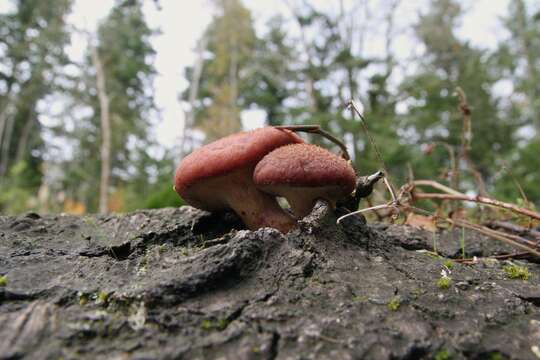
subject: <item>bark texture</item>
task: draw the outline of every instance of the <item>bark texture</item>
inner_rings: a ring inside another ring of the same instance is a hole
[[[26,358],[161,359],[482,359],[490,358],[537,359],[540,341],[540,265],[524,261],[513,261],[528,268],[529,280],[510,279],[504,270],[505,261],[484,261],[474,265],[454,265],[449,275],[452,280],[447,290],[437,285],[445,258],[460,257],[460,232],[449,232],[436,236],[404,226],[368,225],[357,218],[348,218],[339,226],[334,225],[336,218],[322,202],[288,236],[267,228],[252,232],[243,230],[237,218],[230,214],[211,214],[188,207],[144,211],[123,215],[68,216],[64,215],[42,217],[36,214],[0,218],[0,273],[8,282],[0,290],[0,359]],[[465,244],[468,255],[502,254],[510,250],[504,245],[466,232]],[[431,250],[435,239],[441,258],[434,257],[421,250]]]

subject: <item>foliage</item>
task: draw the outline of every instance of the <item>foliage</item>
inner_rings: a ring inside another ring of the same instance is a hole
[[[444,261],[443,265],[450,270],[452,270],[454,266],[454,262],[451,260],[449,259]]]
[[[214,3],[217,13],[204,36],[207,40],[208,45],[206,51],[210,54],[204,63],[204,70],[199,87],[199,96],[196,103],[188,104],[194,108],[195,116],[194,127],[204,132],[207,142],[241,130],[240,111],[244,99],[248,78],[244,70],[251,59],[255,44],[255,35],[251,15],[248,9],[244,7],[240,0],[215,0]],[[193,80],[193,68],[186,68],[186,75],[189,80]],[[186,102],[189,98],[189,89],[182,96]]]
[[[196,66],[186,68],[184,77],[190,82],[180,99],[193,115],[185,132],[203,134],[204,143],[242,129],[241,119],[247,110],[257,109],[264,112],[267,125],[317,124],[345,141],[357,171],[365,175],[381,168],[381,162],[363,133],[362,124],[343,109],[346,102],[353,99],[362,103],[370,132],[381,149],[383,160],[396,185],[406,180],[408,163],[417,179],[441,178],[464,192],[478,193],[478,187],[471,173],[471,162],[478,169],[491,196],[532,208],[540,204],[540,140],[540,26],[538,5],[521,0],[509,1],[508,14],[500,21],[508,35],[492,50],[465,41],[459,27],[467,10],[458,0],[430,0],[414,23],[398,18],[401,2],[394,0],[380,4],[366,0],[361,6],[342,4],[340,8],[325,8],[315,1],[287,1],[288,11],[257,23],[248,7],[252,4],[241,0],[211,0],[214,15],[201,39],[201,76],[196,76]],[[88,53],[83,62],[74,65],[65,53],[70,34],[65,22],[73,1],[11,0],[11,9],[0,17],[0,212],[18,213],[30,209],[96,211],[99,185],[101,133],[95,71]],[[149,27],[144,16],[144,0],[115,0],[112,10],[100,24],[93,40],[104,65],[112,128],[110,207],[117,212],[183,204],[170,186],[177,155],[160,150],[151,130],[159,113],[154,103],[153,82],[155,76],[153,39],[157,31]],[[419,49],[415,58],[405,59],[392,45],[402,30],[412,30]],[[471,109],[471,140],[463,130],[463,118],[455,92],[457,87],[463,88]],[[364,51],[373,33],[385,33],[385,42],[376,57]],[[63,98],[64,112],[52,114],[47,105],[52,97]],[[363,24],[362,6],[378,15],[376,22]],[[56,197],[44,206],[37,193],[48,191]],[[62,139],[59,148],[45,146],[49,137]],[[453,172],[449,148],[456,156],[458,173]],[[319,137],[308,136],[312,142],[332,146]],[[56,125],[44,125],[43,119],[55,119]],[[523,188],[530,204],[520,194],[517,183]],[[396,31],[394,25],[407,27]],[[470,140],[470,149],[463,145]]]
[[[387,305],[388,309],[391,311],[397,311],[401,305],[400,299],[397,297],[393,297],[389,302]]]
[[[20,162],[10,167],[8,175],[0,179],[0,183],[2,190],[0,193],[0,210],[5,213],[10,214],[17,214],[28,210],[32,208],[32,200],[34,200],[31,192],[26,180],[27,178],[28,168],[25,162]]]
[[[449,288],[451,283],[451,279],[449,277],[445,276],[442,277],[438,279],[436,284],[438,288],[443,289],[447,289]]]
[[[64,47],[68,41],[68,34],[64,18],[71,8],[71,0],[60,0],[50,3],[37,0],[12,0],[13,10],[0,16],[0,184],[9,194],[3,193],[3,205],[0,205],[0,211],[6,209],[6,198],[12,197],[9,211],[21,211],[30,194],[36,192],[42,181],[42,164],[45,151],[40,117],[47,114],[47,110],[42,103],[46,97],[59,88],[62,75],[62,67],[69,62],[64,52]]]
[[[515,140],[511,135],[515,130],[515,125],[512,120],[499,115],[497,101],[493,96],[491,90],[496,80],[490,69],[492,58],[482,50],[475,49],[457,37],[456,30],[462,11],[461,6],[454,0],[435,0],[426,14],[422,15],[415,29],[418,38],[426,47],[425,55],[421,61],[421,70],[404,81],[402,88],[409,99],[410,105],[407,113],[403,118],[403,123],[406,128],[413,129],[416,134],[415,139],[409,143],[419,149],[421,144],[442,142],[452,146],[457,156],[462,152],[462,134],[463,122],[461,113],[457,110],[458,100],[454,92],[458,86],[464,90],[472,108],[472,148],[469,155],[487,182],[490,183],[498,169],[492,165],[507,155]],[[424,161],[419,153],[413,167],[418,178],[437,178],[442,170],[439,164],[448,164],[446,168],[451,168],[450,159],[445,147],[438,147],[431,155],[431,159]],[[469,186],[473,183],[470,176],[462,180],[461,186]],[[462,174],[466,173],[465,163],[461,162],[460,170]],[[449,180],[449,175],[457,175],[445,172],[444,177]]]
[[[530,274],[527,267],[513,264],[503,266],[503,270],[510,279],[515,279],[528,280],[530,276]]]
[[[297,80],[297,75],[292,67],[298,55],[298,52],[287,37],[285,19],[280,16],[275,16],[267,22],[268,31],[262,37],[256,38],[254,50],[253,59],[247,66],[246,87],[242,94],[245,106],[255,105],[266,113],[266,121],[268,125],[282,125],[286,119],[288,110],[285,101],[294,95],[294,91],[288,87],[291,82]]]
[[[208,319],[204,319],[201,323],[201,329],[205,330],[206,331],[210,331],[214,330],[221,331],[225,329],[228,325],[230,322],[228,319],[224,318],[221,318],[213,320]]]
[[[158,166],[158,161],[147,153],[155,144],[152,137],[150,117],[155,111],[153,88],[154,66],[152,61],[154,53],[150,38],[156,33],[146,24],[142,10],[142,1],[124,1],[118,0],[109,15],[99,27],[97,49],[104,67],[106,91],[110,101],[111,137],[111,185],[120,209],[130,208],[124,205],[125,197],[138,197],[147,190]],[[73,158],[67,160],[63,186],[69,197],[82,201],[90,211],[95,211],[97,207],[96,189],[99,189],[101,131],[99,118],[100,110],[96,87],[95,70],[88,54],[85,64],[81,64],[81,79],[72,90],[73,108],[79,116],[73,119],[76,125],[68,137],[75,142]]]
[[[437,360],[450,360],[452,357],[450,353],[447,349],[440,349],[435,355],[434,359]]]

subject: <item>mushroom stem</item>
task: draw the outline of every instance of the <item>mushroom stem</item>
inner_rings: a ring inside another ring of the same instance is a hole
[[[256,188],[252,180],[253,167],[236,170],[228,176],[228,181],[232,186],[225,191],[225,200],[231,209],[242,219],[244,223],[249,229],[254,230],[264,227],[271,227],[277,229],[283,233],[287,233],[296,225],[296,221],[280,207],[275,197],[262,192]]]
[[[289,232],[296,224],[293,218],[286,213],[279,205],[274,197],[270,196],[255,189],[258,193],[257,197],[253,192],[251,195],[250,201],[242,203],[241,210],[235,205],[231,204],[231,208],[238,214],[249,229],[254,230],[264,227],[271,227],[276,229],[285,234]]]
[[[228,204],[242,220],[247,227],[252,230],[256,230],[263,227],[271,227],[277,229],[283,233],[289,232],[296,224],[293,218],[286,213],[279,205],[275,198],[258,190],[254,186],[250,186],[243,189],[239,189],[230,193],[231,199]]]
[[[292,212],[296,219],[301,219],[311,213],[315,205],[318,200],[323,200],[327,202],[332,210],[336,208],[336,201],[331,199],[333,197],[322,194],[321,188],[298,187],[294,188],[289,188],[286,186],[281,186],[278,191],[281,196],[286,199],[290,206]]]

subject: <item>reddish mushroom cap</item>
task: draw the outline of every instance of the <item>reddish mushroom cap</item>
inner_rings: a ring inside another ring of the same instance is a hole
[[[251,131],[234,134],[218,140],[202,147],[196,150],[184,158],[181,162],[176,171],[175,178],[175,189],[178,194],[182,196],[189,187],[199,180],[207,178],[215,177],[245,166],[254,165],[263,157],[275,148],[293,143],[299,143],[303,142],[301,138],[291,131],[278,129],[271,127],[266,127]]]
[[[301,138],[289,131],[269,127],[247,132],[243,132],[226,137],[202,147],[198,149],[183,159],[176,171],[175,178],[175,190],[187,203],[198,208],[211,211],[230,208],[235,211],[249,228],[253,230],[266,226],[275,228],[285,233],[289,231],[295,224],[294,219],[281,208],[274,197],[258,190],[253,183],[253,171],[257,162],[268,153],[278,147],[288,144],[302,142]]]
[[[337,200],[341,199],[354,191],[356,184],[356,178],[354,170],[348,161],[318,146],[307,144],[293,144],[276,149],[264,157],[256,166],[253,177],[254,184],[261,190],[270,194],[282,196],[287,199],[295,215],[299,218],[306,216],[312,209],[317,199],[326,199],[334,208]]]
[[[309,144],[294,144],[281,147],[274,150],[263,158],[257,165],[254,172],[254,181],[256,185],[268,185],[287,184],[291,186],[314,187],[332,185],[342,185],[345,193],[351,193],[354,189],[356,185],[356,178],[354,170],[346,160],[318,146]]]

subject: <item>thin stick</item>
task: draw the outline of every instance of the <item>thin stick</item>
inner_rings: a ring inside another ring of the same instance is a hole
[[[460,156],[466,163],[477,184],[480,195],[487,196],[486,186],[481,174],[478,170],[470,157],[472,139],[471,110],[468,104],[465,93],[461,87],[456,87],[456,92],[459,99],[459,109],[463,117],[463,125],[461,141],[461,151]]]
[[[318,125],[283,125],[281,126],[274,126],[274,128],[288,130],[296,132],[304,132],[317,134],[322,136],[326,138],[334,143],[339,146],[342,151],[342,155],[345,160],[351,160],[346,146],[342,141],[323,129]]]
[[[533,248],[539,248],[540,244],[539,244],[535,242],[516,235],[505,233],[501,231],[496,230],[480,225],[468,222],[464,220],[460,220],[468,223],[472,226],[483,229],[487,232],[504,236],[512,240],[519,242],[521,242]]]
[[[432,143],[435,145],[439,145],[443,146],[446,150],[450,159],[451,168],[449,172],[450,172],[450,183],[454,188],[458,189],[459,187],[459,175],[460,177],[458,163],[455,154],[454,147],[443,141],[437,141]]]
[[[530,208],[530,203],[527,196],[524,191],[520,183],[514,175],[510,168],[506,165],[504,161],[503,162],[503,170],[504,170],[509,174],[517,188],[524,202],[524,204],[526,208]],[[530,228],[532,228],[532,221],[529,221],[528,226]]]
[[[367,208],[362,209],[346,214],[338,218],[337,221],[338,224],[344,219],[350,216],[358,214],[369,211],[375,211],[381,209],[390,208],[394,208],[398,210],[399,211],[395,205],[391,202],[390,203],[374,206]]]
[[[511,246],[514,246],[522,249],[539,257],[540,257],[540,252],[527,246],[506,237],[504,233],[501,233],[497,231],[490,231],[491,229],[479,226],[475,226],[465,221],[459,220],[454,220],[444,217],[442,217],[432,214],[428,211],[413,206],[407,205],[405,208],[416,211],[433,216],[438,219],[463,228],[467,228],[478,232],[483,234],[487,236],[501,241]]]
[[[488,231],[483,227],[477,227],[467,222],[460,220],[455,220],[454,223],[459,226],[471,229],[481,233],[485,235],[499,240],[511,246],[517,247],[527,251],[539,257],[540,257],[540,252],[536,250],[531,248],[528,246],[521,243],[508,238],[500,233],[496,231]],[[447,219],[451,222],[453,220]]]
[[[415,186],[429,186],[444,192],[453,195],[459,195],[457,196],[466,195],[449,187],[432,180],[416,180],[410,183]]]
[[[372,137],[368,129],[367,123],[365,119],[354,101],[350,100],[345,107],[355,110],[354,111],[359,117],[361,121],[361,124],[365,133],[368,138],[370,143],[373,147],[378,160],[382,165],[385,172],[385,176],[388,178],[389,174],[381,154],[376,143]]]
[[[380,209],[388,208],[392,208],[398,212],[400,211],[399,206],[400,206],[399,199],[396,195],[394,190],[388,180],[386,176],[383,176],[383,181],[389,192],[393,200],[385,204],[374,206],[367,208],[355,211],[344,215],[337,219],[337,223],[339,224],[341,220],[350,216],[373,210],[374,211]]]
[[[379,222],[383,220],[383,216],[376,210],[373,210],[373,212],[377,218],[377,222],[378,220]],[[369,206],[369,207],[373,207],[374,206],[372,202],[370,197],[366,198],[365,199],[365,200]]]
[[[495,199],[479,196],[470,196],[462,194],[460,195],[447,194],[433,193],[419,193],[415,192],[412,196],[416,199],[429,199],[452,200],[465,201],[479,203],[491,206],[503,208],[519,214],[527,216],[535,219],[540,221],[540,214],[530,210],[523,208],[517,206],[513,204],[503,202]]]
[[[477,260],[486,259],[491,259],[502,260],[506,259],[522,257],[528,255],[530,255],[530,252],[526,251],[522,252],[520,252],[512,254],[507,254],[490,256],[482,258],[477,258]],[[474,263],[474,258],[467,258],[465,259],[450,259],[453,261],[459,263],[470,264]]]
[[[512,233],[523,234],[529,235],[539,240],[540,242],[540,232],[529,228],[520,226],[513,223],[501,221],[494,220],[483,224],[490,228],[499,228],[503,229]]]
[[[398,204],[399,204],[398,198],[396,197],[395,190],[394,190],[386,176],[384,176],[383,179],[383,181],[391,195],[392,199],[392,203],[397,205]]]

